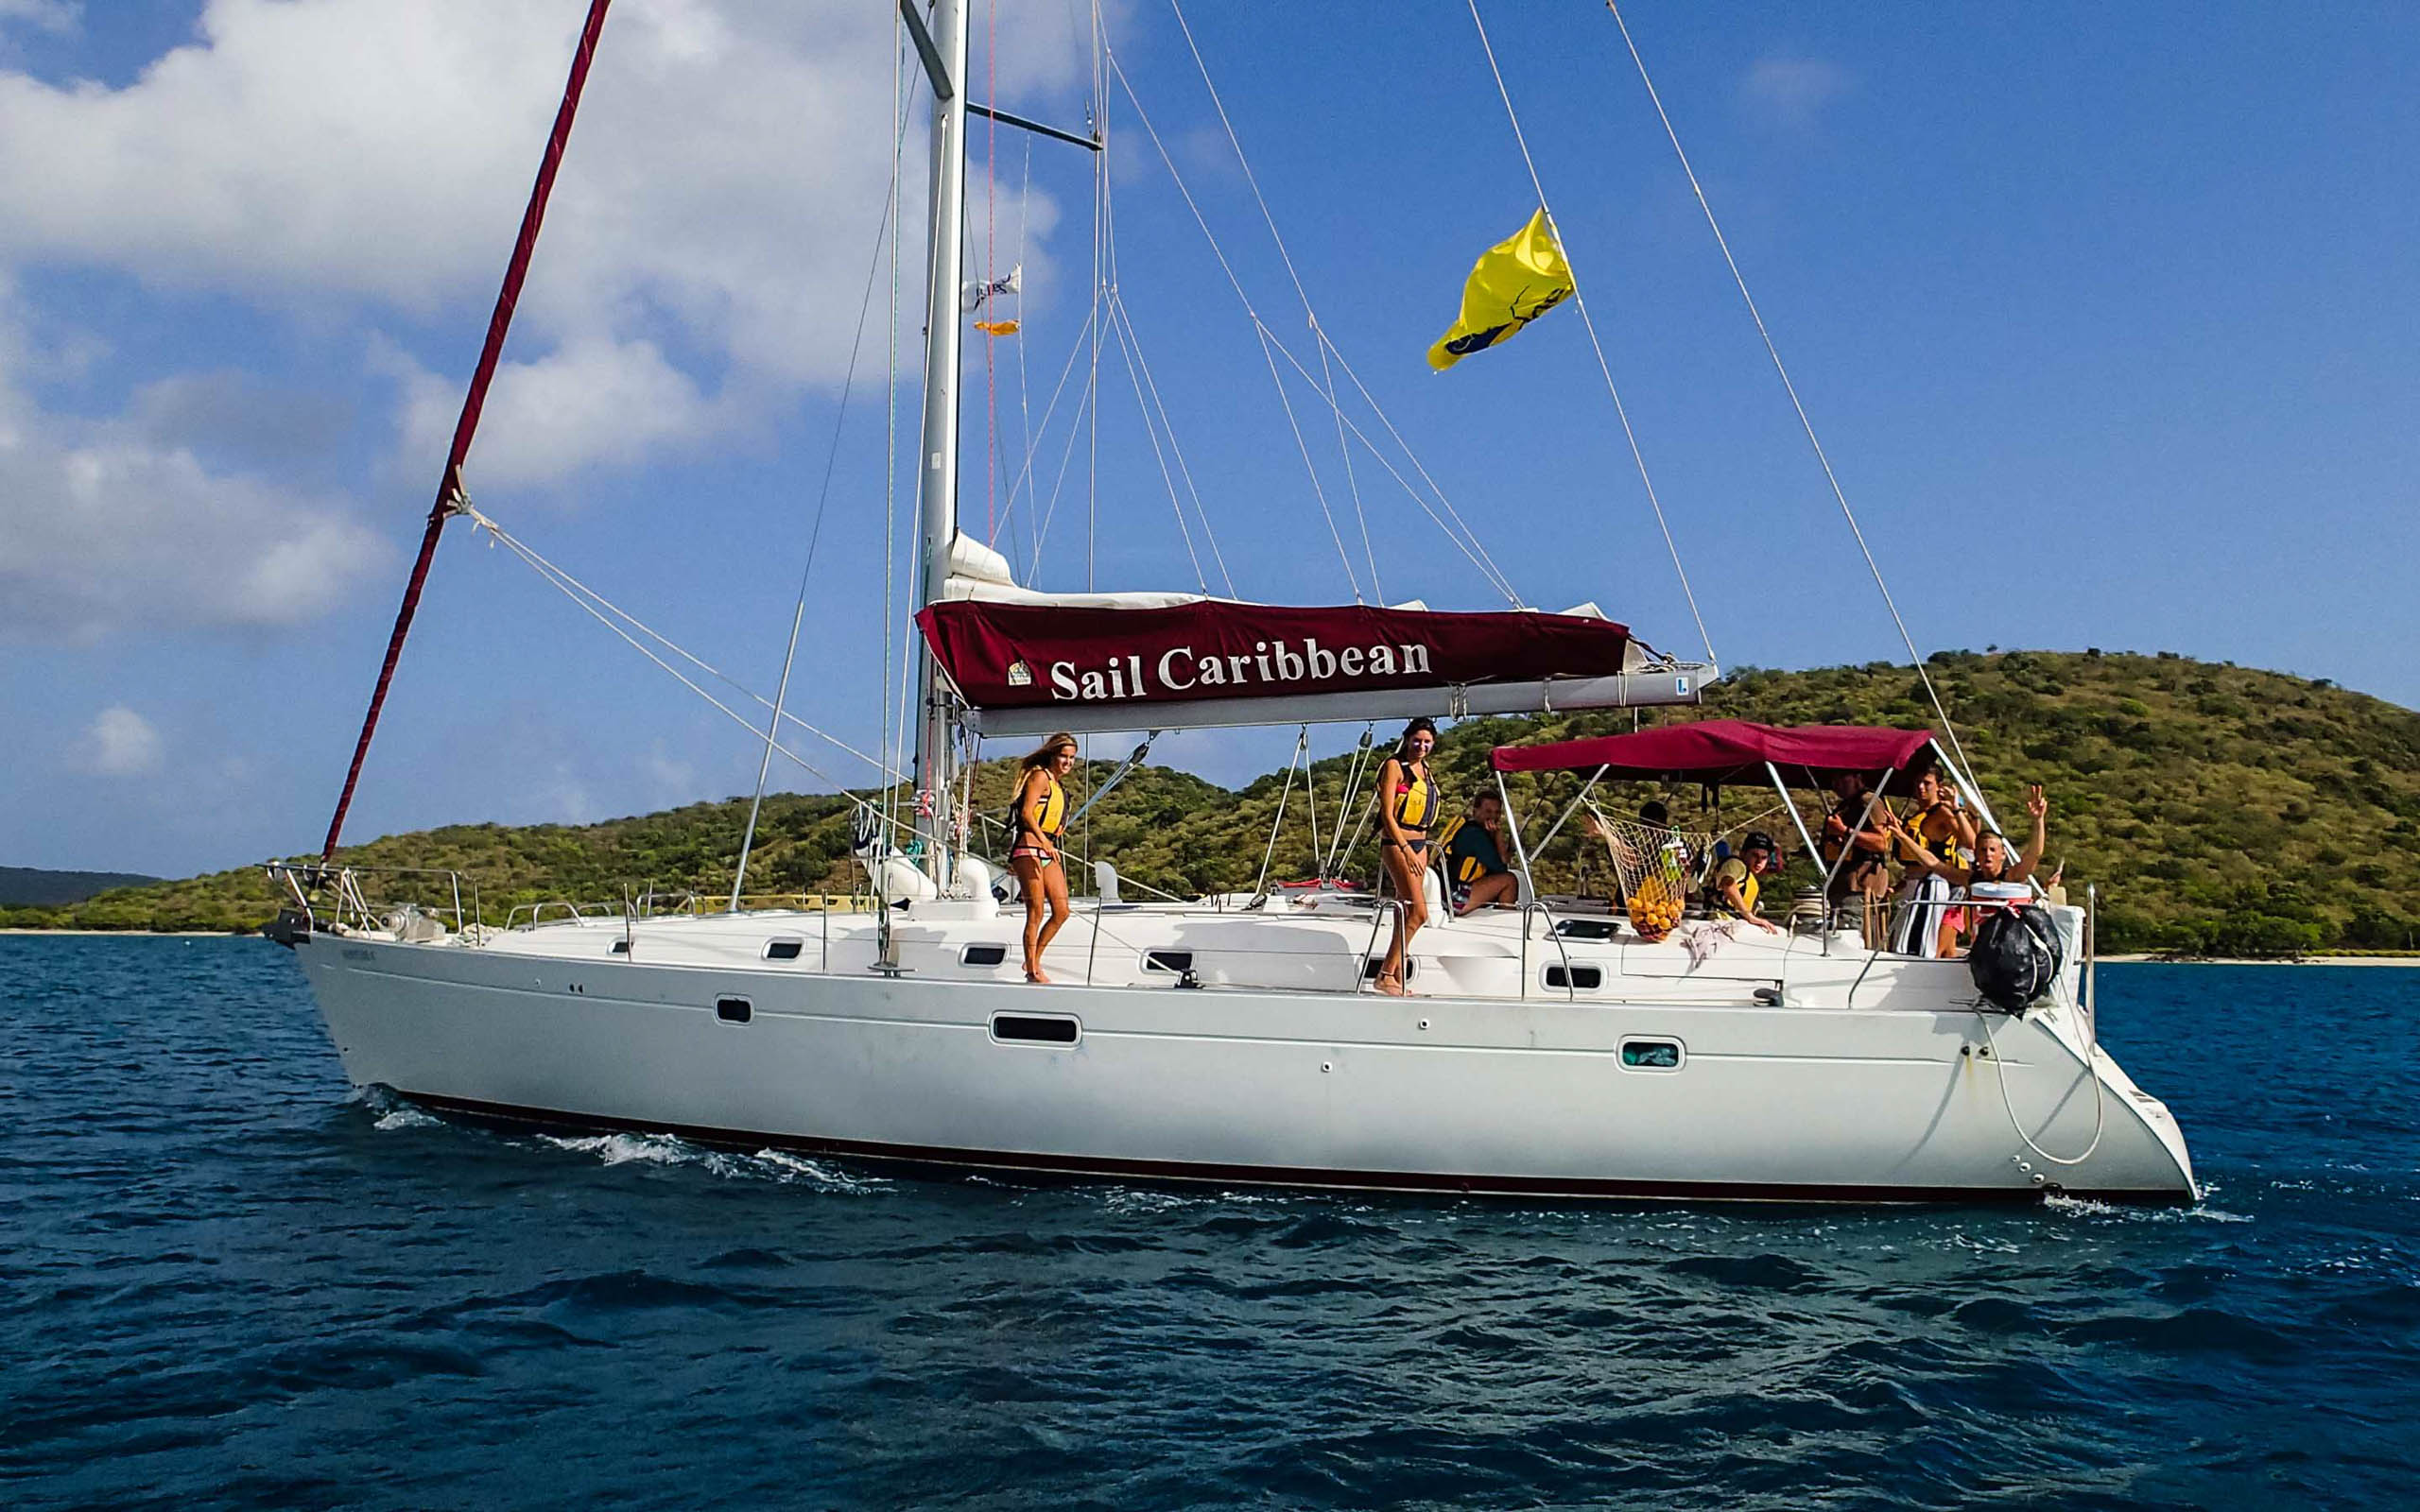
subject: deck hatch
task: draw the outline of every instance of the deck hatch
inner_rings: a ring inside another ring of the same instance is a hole
[[[1145,952],[1144,970],[1181,974],[1192,971],[1194,964],[1194,953],[1188,950],[1155,949]]]
[[[1071,1016],[1001,1013],[994,1016],[991,1022],[994,1039],[1000,1041],[1064,1045],[1076,1044],[1080,1037],[1080,1022]]]

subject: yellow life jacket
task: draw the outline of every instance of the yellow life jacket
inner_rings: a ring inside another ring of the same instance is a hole
[[[1760,889],[1759,879],[1741,858],[1734,856],[1718,867],[1705,885],[1703,900],[1708,912],[1719,917],[1727,915],[1731,905],[1723,896],[1721,884],[1735,863],[1741,868],[1737,876],[1742,913],[1751,916],[1755,914]]]
[[[1042,834],[1055,841],[1062,833],[1064,821],[1065,799],[1063,788],[1054,776],[1045,771],[1046,788],[1038,805],[1038,823],[1034,825]]]
[[[1396,823],[1406,829],[1426,831],[1433,807],[1433,787],[1425,770],[1405,767],[1410,781],[1398,783],[1393,799]]]

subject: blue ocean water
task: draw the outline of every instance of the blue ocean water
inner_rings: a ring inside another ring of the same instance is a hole
[[[10,1507],[328,1506],[1768,1507],[2411,1507],[2420,1441],[2420,1082],[2412,1057],[2420,971],[2357,969],[2104,968],[2105,1040],[2181,1117],[2211,1195],[2193,1211],[1556,1207],[906,1179],[781,1155],[727,1156],[660,1138],[506,1136],[352,1097],[292,962],[260,940],[8,938],[0,939],[0,1494]]]

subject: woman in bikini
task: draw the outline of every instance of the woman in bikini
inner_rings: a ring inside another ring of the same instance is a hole
[[[1078,745],[1071,733],[1053,733],[1020,762],[1015,812],[1016,835],[1007,859],[1019,881],[1027,913],[1023,937],[1025,974],[1029,983],[1049,983],[1042,968],[1043,954],[1070,914],[1066,878],[1059,849],[1066,816],[1066,798],[1061,782],[1078,761]]]
[[[1411,937],[1426,921],[1425,876],[1427,866],[1428,833],[1437,807],[1436,793],[1426,761],[1436,743],[1436,728],[1432,720],[1422,716],[1409,723],[1393,754],[1382,765],[1378,782],[1382,861],[1394,893],[1401,902],[1396,930],[1375,986],[1381,994],[1403,995],[1407,951]]]

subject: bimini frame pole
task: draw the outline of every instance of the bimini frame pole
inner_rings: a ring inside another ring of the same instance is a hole
[[[463,502],[461,472],[515,309],[611,0],[591,0],[565,87],[492,316],[476,368],[465,398],[441,480],[343,785],[323,844],[322,862],[332,861],[405,643],[410,629],[442,529]]]
[[[1775,765],[1769,761],[1765,765],[1784,808],[1789,812],[1795,829],[1807,848],[1807,854],[1820,862],[1820,850],[1806,827]]]

